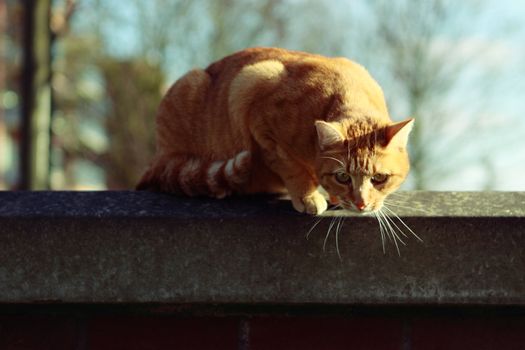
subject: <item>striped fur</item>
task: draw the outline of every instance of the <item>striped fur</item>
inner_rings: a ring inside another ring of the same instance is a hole
[[[327,207],[326,199],[317,191],[319,184],[342,203],[357,203],[360,209],[365,203],[367,209],[379,209],[386,195],[397,189],[408,173],[409,165],[406,144],[413,120],[392,124],[381,88],[361,65],[344,58],[332,58],[275,48],[252,48],[235,53],[211,64],[207,68],[191,70],[174,83],[161,101],[156,118],[157,132],[157,154],[137,188],[156,190],[191,196],[203,195],[222,198],[231,194],[288,193],[296,210],[312,214],[321,214]],[[377,175],[388,178],[384,183],[372,185],[372,178]],[[341,173],[348,178],[356,177],[352,183],[338,181],[336,176]],[[351,183],[368,185],[353,187]]]
[[[206,160],[185,155],[165,155],[160,157],[146,172],[137,186],[136,190],[153,190],[173,193],[190,196],[208,196],[216,198],[222,198],[238,191],[241,186],[248,181],[250,174],[250,163],[251,157],[249,151],[242,151],[232,158],[225,160]]]

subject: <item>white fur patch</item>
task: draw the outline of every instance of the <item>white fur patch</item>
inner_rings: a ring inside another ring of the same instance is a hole
[[[200,170],[201,166],[201,160],[194,158],[188,160],[184,165],[179,173],[178,180],[179,180],[179,184],[183,192],[188,195],[194,195],[191,187],[191,183],[198,174]]]
[[[228,160],[224,170],[224,173],[227,180],[229,180],[233,177],[234,173],[234,158],[232,158]]]
[[[220,160],[222,161],[216,161],[212,163],[209,167],[207,171],[207,174],[206,181],[211,193],[216,193],[220,191],[219,186],[217,180],[217,176],[220,169],[223,165],[224,161]]]
[[[245,150],[239,153],[234,157],[235,161],[235,165],[239,168],[242,163],[247,160],[247,159],[250,155],[250,152]]]
[[[236,184],[241,184],[246,180],[247,168],[250,155],[250,151],[242,151],[233,158],[233,163],[234,167],[232,176],[230,178],[231,181]]]
[[[162,176],[163,177],[167,180],[169,180],[173,175],[173,171],[177,164],[177,160],[175,159],[171,159],[167,164],[163,171]]]

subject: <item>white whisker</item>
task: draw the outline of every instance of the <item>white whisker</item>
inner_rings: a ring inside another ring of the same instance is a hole
[[[346,167],[344,163],[340,160],[336,158],[327,156],[321,156],[321,158],[333,160],[337,162],[344,168]]]
[[[424,242],[423,241],[408,225],[394,212],[389,208],[385,206],[383,207],[389,212],[396,217],[403,226],[410,231],[410,233],[416,237],[420,242]]]
[[[418,209],[407,206],[400,205],[396,203],[398,201],[384,201],[381,209],[369,213],[374,216],[378,222],[383,254],[386,254],[387,240],[393,243],[399,256],[401,256],[401,244],[405,246],[407,245],[402,237],[403,236],[408,238],[407,230],[422,243],[423,241],[393,210],[390,206],[411,209]],[[331,233],[335,228],[335,246],[338,258],[342,262],[341,248],[339,240],[344,225],[345,217],[338,215],[333,215],[331,219],[323,241],[322,250],[325,252]],[[313,224],[305,235],[306,239],[309,239],[310,235],[319,225],[326,216],[318,216]],[[342,202],[330,208],[331,210],[344,209]]]
[[[385,235],[383,227],[383,224],[379,215],[377,212],[373,212],[373,213],[376,218],[378,222],[380,231],[381,239],[382,243],[383,253],[386,254],[385,245]]]
[[[309,230],[306,235],[305,237],[308,241],[310,233],[314,230],[323,219],[324,217],[320,216],[322,217],[319,217],[317,221],[314,224]]]
[[[408,237],[399,227],[395,222],[392,217],[389,216],[387,212],[386,214],[385,212],[386,218],[393,226],[395,232],[397,228],[397,232],[398,232],[403,236],[407,238],[409,238]],[[401,239],[400,240],[404,245],[406,245]]]
[[[339,244],[339,234],[340,230],[342,227],[342,223],[344,219],[344,217],[340,217],[336,228],[336,250],[340,261],[342,261],[342,258],[340,253]]]
[[[381,211],[379,211],[380,215],[382,215],[382,216],[385,221],[386,226],[388,227],[388,231],[391,235],[393,241],[395,245],[399,256],[400,256],[400,251],[399,246],[397,242],[398,240],[402,243],[405,244],[397,234],[392,226],[389,221],[387,216]]]
[[[398,232],[405,237],[408,237],[397,225],[394,221],[388,214],[384,213],[385,215],[385,219],[392,225],[392,232],[398,240],[400,242],[404,245],[406,246],[406,244],[397,233],[398,230]]]
[[[378,216],[383,226],[386,236],[391,243],[393,241],[392,236],[388,227],[385,222],[385,219],[383,218],[384,214],[381,209],[380,211],[377,211]]]
[[[329,237],[331,231],[334,225],[337,218],[335,217],[333,217],[328,229],[327,233],[324,240],[323,247],[323,252],[327,251],[326,250],[326,244]]]
[[[335,210],[343,208],[342,207],[342,203],[340,203],[331,208],[331,210]]]

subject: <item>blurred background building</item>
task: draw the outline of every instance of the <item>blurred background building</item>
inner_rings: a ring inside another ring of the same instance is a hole
[[[0,0],[0,189],[132,189],[154,151],[154,116],[162,94],[174,80],[193,67],[202,67],[223,56],[246,47],[277,46],[334,56],[345,56],[364,64],[384,88],[392,118],[396,121],[412,115],[418,120],[411,141],[413,171],[404,188],[435,190],[525,190],[525,37],[525,5],[522,1],[500,0],[423,0],[127,0]]]

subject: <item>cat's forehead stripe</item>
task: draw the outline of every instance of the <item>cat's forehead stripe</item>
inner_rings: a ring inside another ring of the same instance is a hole
[[[374,163],[373,159],[370,158],[372,157],[353,157],[349,159],[348,168],[349,173],[360,173],[369,175],[373,175],[374,171]]]

